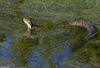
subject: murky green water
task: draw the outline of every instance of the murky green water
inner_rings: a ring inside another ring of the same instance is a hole
[[[99,68],[100,66],[100,1],[98,0],[0,0],[0,67],[5,66],[5,67],[16,68]],[[88,31],[86,29],[77,27],[71,27],[61,28],[53,30],[39,31],[33,31],[33,33],[31,34],[26,34],[27,28],[26,24],[22,21],[23,17],[29,18],[37,27],[44,28],[50,28],[63,23],[71,21],[88,21],[95,25],[98,30],[98,34],[97,36],[87,40],[84,40],[84,38],[88,33]]]

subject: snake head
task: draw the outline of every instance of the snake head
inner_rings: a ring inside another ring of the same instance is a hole
[[[33,24],[29,19],[25,18],[23,18],[23,21],[27,24],[28,28],[32,29]]]

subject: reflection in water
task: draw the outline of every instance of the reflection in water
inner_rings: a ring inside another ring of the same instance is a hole
[[[1,45],[4,47],[0,50],[1,52],[0,51],[1,58],[6,59],[11,58],[9,57],[13,55],[12,54],[10,50],[9,50],[11,46],[10,43],[11,41],[10,36],[7,36],[6,41],[3,41],[3,44],[1,41],[0,44]]]
[[[68,58],[67,57],[70,53],[71,55],[71,50],[67,49],[69,50],[67,50],[60,55],[61,56],[56,57],[55,62],[56,64],[60,64],[61,61],[65,59],[67,60]]]
[[[34,53],[34,56],[33,57],[28,59],[27,62],[28,60],[28,66],[30,67],[39,68],[43,68],[43,62],[42,64],[43,60],[40,54],[38,53]]]
[[[30,38],[22,37],[21,39],[18,40],[18,41],[16,41],[16,43],[12,46],[12,49],[13,49],[13,57],[15,57],[15,60],[14,61],[17,61],[15,62],[15,65],[17,65],[17,66],[27,66],[29,64],[30,61],[34,62],[31,59],[34,56],[34,53],[33,51],[35,46],[38,45],[38,39],[36,40],[36,37],[35,40]],[[33,41],[30,41],[33,40]],[[13,59],[14,59],[14,58]]]
[[[11,62],[11,58],[13,55],[11,51],[11,41],[12,41],[9,35],[6,36],[5,34],[0,34],[0,38],[1,36],[0,41],[1,39],[0,44],[0,66],[3,67],[1,66],[8,67],[13,65]]]

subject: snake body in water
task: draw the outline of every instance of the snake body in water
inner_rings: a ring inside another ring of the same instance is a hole
[[[88,39],[98,34],[97,33],[97,32],[93,24],[89,23],[90,22],[80,21],[72,21],[74,22],[69,22],[56,26],[50,29],[60,28],[60,27],[73,26],[83,27],[87,29],[89,33],[88,34],[85,38],[86,39]],[[35,27],[32,22],[28,19],[27,18],[23,18],[23,20],[27,25],[29,29],[36,30],[44,30],[41,28]]]

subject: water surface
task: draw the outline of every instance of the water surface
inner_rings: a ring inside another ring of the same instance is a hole
[[[4,66],[12,68],[95,68],[100,67],[100,21],[100,1],[98,0],[1,0],[0,3],[0,66]],[[27,28],[26,24],[22,21],[23,17],[29,18],[35,25],[36,26],[42,28],[50,28],[66,22],[73,21],[88,21],[93,24],[95,25],[95,26],[98,30],[98,34],[97,36],[90,39],[85,40],[84,38],[88,33],[88,31],[86,29],[77,27],[69,27],[61,28],[53,30],[39,31],[33,31],[32,34],[27,34]]]

